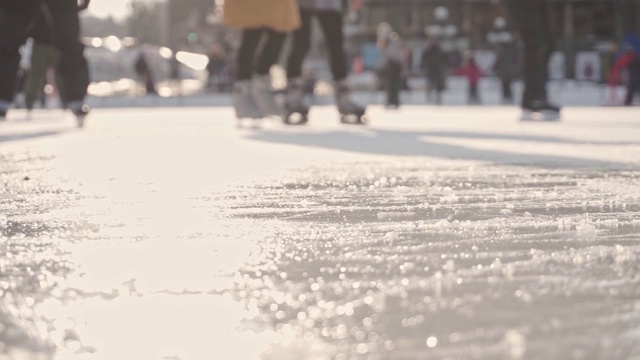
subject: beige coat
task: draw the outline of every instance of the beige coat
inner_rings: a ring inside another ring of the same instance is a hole
[[[298,6],[296,0],[226,0],[224,4],[224,22],[229,26],[242,29],[266,27],[276,31],[285,32],[289,32],[296,29],[300,26],[300,15]]]

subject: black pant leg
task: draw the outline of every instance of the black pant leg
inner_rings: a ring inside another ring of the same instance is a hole
[[[387,66],[387,105],[396,106],[400,106],[400,98],[401,76],[402,68],[401,64],[394,60],[390,60]]]
[[[626,105],[630,105],[633,103],[634,97],[636,90],[640,90],[640,86],[631,82],[627,85],[627,90],[624,104]]]
[[[38,0],[0,0],[0,11],[4,10],[9,12],[16,13],[20,14],[24,16],[31,16],[35,9]]]
[[[253,29],[243,29],[240,47],[236,56],[237,68],[237,73],[236,80],[246,80],[251,79],[253,72],[253,66],[255,58],[255,54],[260,41],[265,31],[263,28],[257,28]]]
[[[262,48],[257,60],[256,71],[257,75],[267,75],[273,65],[277,62],[286,38],[286,33],[273,31],[274,30],[266,29],[267,37],[266,42]]]
[[[341,12],[333,11],[318,11],[316,15],[324,34],[325,42],[327,45],[330,58],[330,62],[333,78],[336,81],[340,81],[346,78],[348,73],[348,68],[344,44],[343,21],[343,16]]]
[[[54,43],[59,52],[58,62],[56,67],[57,71],[57,80],[59,87],[60,95],[63,105],[73,101],[83,101],[87,93],[87,89],[89,84],[89,72],[87,60],[84,56],[84,46],[80,40],[80,25],[77,8],[69,7],[65,1],[65,6],[58,7],[53,4],[50,5],[51,13],[53,21],[54,39]]]
[[[545,2],[537,0],[507,0],[505,3],[509,11],[515,26],[518,30],[524,44],[524,92],[522,102],[523,107],[529,106],[533,101],[540,100],[547,100],[547,96],[546,85],[548,77],[548,62],[552,52],[553,44],[553,40],[549,28],[549,22]]]
[[[512,101],[513,98],[512,85],[511,79],[507,78],[502,78],[504,79],[501,79],[502,90],[502,94],[503,100],[508,101]]]
[[[14,92],[20,59],[19,49],[24,43],[27,37],[27,30],[30,19],[30,14],[2,8],[0,8],[0,101],[12,102],[14,96]]]
[[[310,48],[311,36],[311,22],[313,14],[311,11],[301,9],[300,13],[301,17],[301,26],[293,32],[291,50],[287,62],[287,78],[291,79],[302,77],[302,66]]]
[[[471,104],[477,104],[480,102],[479,97],[478,88],[478,84],[476,83],[470,83],[469,86],[469,96],[468,103]]]

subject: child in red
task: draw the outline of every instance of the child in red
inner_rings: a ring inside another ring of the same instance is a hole
[[[473,53],[469,53],[465,55],[465,60],[462,67],[458,69],[457,74],[466,76],[468,80],[469,84],[469,91],[468,104],[479,104],[481,103],[479,95],[478,88],[479,81],[482,75],[482,71],[480,69],[477,65],[474,58]]]
[[[627,46],[624,53],[614,64],[609,75],[609,83],[612,89],[616,87],[618,84],[622,70],[626,68],[628,69],[628,73],[627,92],[625,98],[624,104],[628,106],[632,105],[635,92],[640,90],[640,57],[631,46]]]

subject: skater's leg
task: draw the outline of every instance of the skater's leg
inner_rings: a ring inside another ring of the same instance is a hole
[[[526,108],[531,106],[531,103],[537,101],[547,101],[547,96],[546,85],[548,74],[547,65],[552,49],[552,38],[549,28],[545,2],[534,0],[509,0],[505,2],[508,8],[516,26],[520,33],[524,44],[524,83],[525,87],[522,102],[522,106]]]
[[[300,8],[301,26],[292,33],[292,39],[290,51],[288,56],[286,69],[287,75],[287,87],[285,103],[285,112],[283,120],[285,124],[304,124],[308,121],[309,104],[307,104],[304,89],[304,81],[302,78],[302,71],[303,63],[310,49],[313,11]],[[299,119],[297,120],[293,117],[294,113]]]
[[[14,91],[20,60],[19,48],[24,44],[27,36],[27,29],[30,17],[28,14],[11,11],[0,8],[0,102],[4,103],[3,107],[7,107],[13,101]]]
[[[52,7],[51,12],[53,20],[54,34],[54,41],[55,45],[58,50],[57,77],[61,99],[64,104],[82,104],[86,96],[89,83],[89,73],[87,61],[84,55],[84,46],[80,40],[80,25],[77,8],[60,8]]]
[[[636,91],[640,91],[640,85],[629,82],[626,93],[625,98],[624,104],[628,106],[632,105]]]
[[[256,51],[259,43],[265,31],[263,28],[255,28],[251,29],[246,29],[242,31],[242,37],[240,46],[236,58],[237,71],[236,80],[240,81],[252,79],[253,73],[253,67]]]
[[[301,78],[302,74],[302,66],[305,58],[310,48],[311,32],[311,22],[313,13],[308,10],[301,9],[300,13],[301,17],[301,26],[293,32],[291,48],[288,58],[287,65],[287,78],[292,79]]]
[[[503,76],[500,80],[501,87],[502,101],[503,103],[507,103],[509,101],[510,93],[509,84],[508,80],[504,77]]]
[[[34,41],[30,70],[27,76],[25,87],[25,100],[27,109],[31,109],[35,103],[42,95],[42,91],[46,81],[47,71],[49,67],[55,64],[57,51],[53,45]]]
[[[470,83],[469,92],[469,103],[472,104],[479,104],[480,102],[478,91],[478,83]]]
[[[434,89],[433,88],[429,77],[427,76],[424,77],[425,83],[425,89],[426,101],[427,103],[431,103],[431,96],[433,92]]]
[[[342,116],[341,122],[362,124],[364,121],[363,117],[366,111],[364,107],[354,102],[351,97],[351,92],[346,80],[348,75],[348,68],[344,46],[345,40],[343,29],[343,14],[338,11],[318,11],[316,15],[324,35],[329,55],[329,60],[336,91],[336,104],[339,112]],[[350,121],[346,120],[345,116],[354,118]]]
[[[320,11],[316,14],[325,37],[325,41],[327,45],[330,58],[330,62],[333,78],[337,82],[341,81],[347,77],[348,69],[344,47],[343,18],[342,13],[335,11]]]
[[[268,75],[271,68],[278,60],[283,46],[286,39],[286,33],[273,31],[274,30],[266,29],[267,39],[257,59],[256,74],[260,76]]]
[[[270,69],[277,61],[279,57],[286,38],[286,33],[278,32],[271,30],[266,30],[267,38],[258,56],[256,68],[256,76],[253,80],[252,92],[256,103],[263,114],[267,115],[276,116],[282,115],[282,108],[275,100],[273,94],[271,78],[269,74]]]
[[[400,91],[401,71],[401,66],[398,62],[394,60],[390,60],[387,72],[388,76],[387,83],[387,105],[392,106],[398,107],[400,105],[399,96]]]
[[[260,41],[266,30],[262,28],[256,28],[243,30],[241,42],[236,59],[237,72],[235,81],[233,87],[233,105],[238,119],[247,118],[254,118],[252,119],[262,118],[264,115],[260,110],[254,99],[252,91],[252,84],[253,68],[256,51]]]

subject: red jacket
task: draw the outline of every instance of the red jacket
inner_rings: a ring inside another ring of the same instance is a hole
[[[482,71],[474,64],[467,64],[458,69],[455,73],[458,75],[462,75],[466,76],[469,81],[470,84],[474,85],[478,83],[482,75]]]
[[[609,86],[617,86],[619,82],[620,78],[620,73],[624,68],[628,67],[631,62],[635,59],[636,55],[632,53],[630,53],[622,56],[614,63],[609,73]]]

